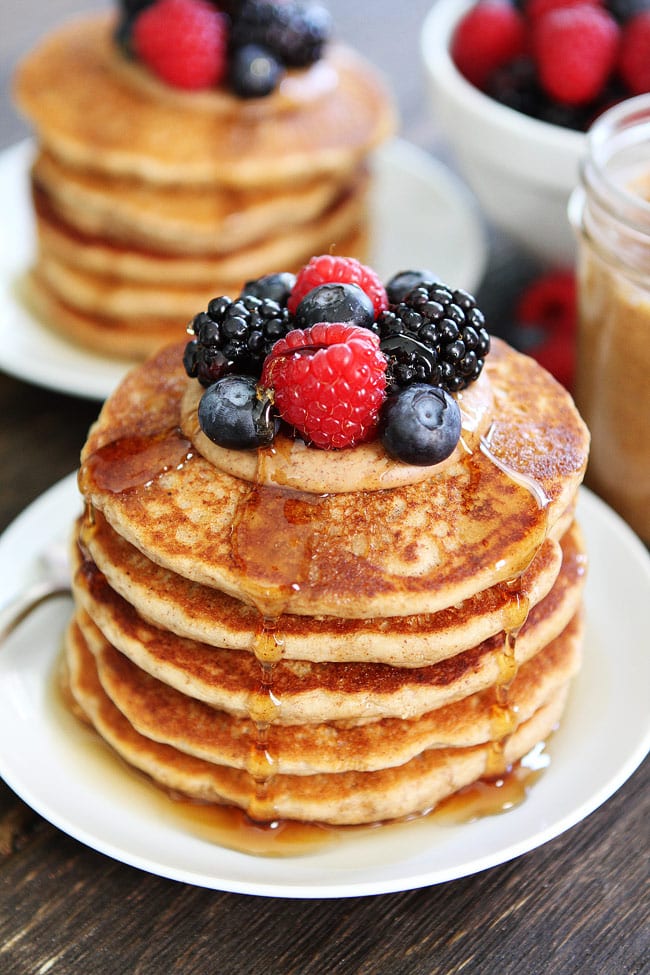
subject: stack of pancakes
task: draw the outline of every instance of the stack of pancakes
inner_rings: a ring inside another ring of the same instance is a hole
[[[105,405],[84,446],[79,482],[87,506],[75,533],[75,612],[66,637],[66,680],[76,707],[120,756],[170,792],[243,809],[256,821],[295,820],[351,825],[420,814],[480,777],[499,775],[552,733],[561,717],[580,658],[585,553],[573,513],[587,458],[588,434],[568,394],[533,361],[496,340],[480,379],[457,396],[463,417],[462,439],[449,459],[431,468],[415,468],[389,459],[378,441],[340,452],[319,451],[280,434],[271,449],[228,451],[206,440],[196,422],[200,386],[183,373],[182,346],[171,346],[131,372]]]
[[[49,36],[21,63],[14,82],[17,104],[36,129],[38,148],[31,175],[39,248],[27,287],[30,303],[44,321],[78,343],[102,354],[141,359],[166,342],[179,340],[188,321],[215,293],[237,295],[244,283],[272,269],[297,270],[314,254],[335,250],[365,259],[368,233],[369,152],[394,132],[393,102],[373,69],[351,50],[335,44],[310,68],[290,71],[273,94],[265,98],[244,101],[224,90],[187,92],[167,86],[122,53],[113,39],[114,21],[105,15],[70,23]]]

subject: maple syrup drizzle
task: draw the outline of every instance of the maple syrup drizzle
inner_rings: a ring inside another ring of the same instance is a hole
[[[94,489],[111,494],[124,494],[150,486],[155,480],[171,470],[181,470],[194,456],[192,445],[177,427],[154,435],[129,435],[109,442],[90,454],[81,466],[78,479],[81,492],[86,498],[92,494]]]
[[[496,778],[506,771],[505,748],[509,738],[518,726],[518,707],[510,700],[510,688],[518,672],[517,641],[519,634],[527,619],[530,607],[529,599],[523,588],[523,574],[528,565],[520,567],[516,575],[500,584],[509,596],[503,643],[497,655],[498,672],[494,687],[495,699],[490,711],[491,737],[487,753],[485,775],[488,782],[501,781]],[[492,423],[485,437],[480,440],[480,453],[515,484],[528,491],[539,512],[544,516],[544,538],[546,537],[548,524],[547,513],[550,500],[543,488],[535,479],[512,468],[503,458],[499,457],[493,446],[493,439],[497,426]]]
[[[258,688],[251,698],[249,717],[255,726],[256,734],[249,751],[247,768],[256,785],[247,814],[254,820],[276,822],[276,816],[272,796],[272,783],[278,767],[278,757],[270,748],[269,727],[280,718],[282,704],[275,691],[275,668],[283,654],[282,615],[293,592],[300,589],[308,575],[312,551],[313,538],[306,515],[309,509],[320,502],[320,497],[273,484],[267,484],[270,464],[275,452],[274,446],[258,450],[257,474],[236,514],[231,540],[231,551],[234,562],[247,578],[268,579],[268,585],[260,586],[254,598],[261,620],[251,647],[260,667]]]

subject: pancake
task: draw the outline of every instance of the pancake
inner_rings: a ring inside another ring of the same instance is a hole
[[[371,151],[395,131],[396,119],[392,99],[375,69],[352,51],[330,44],[318,62],[307,68],[290,70],[275,92],[264,98],[240,99],[222,87],[207,91],[185,91],[166,85],[136,61],[126,58],[114,39],[115,17],[97,15],[71,22],[54,31],[23,59],[15,74],[14,92],[17,104],[35,129],[37,149],[32,168],[32,191],[38,238],[38,256],[22,287],[27,306],[46,326],[95,354],[134,361],[179,338],[188,321],[217,294],[237,296],[243,284],[276,268],[296,272],[316,253],[341,252],[367,259],[370,231],[368,196]]]
[[[67,233],[60,221],[56,226],[57,241],[66,236],[67,256],[62,258],[57,242],[52,248],[52,223],[41,240],[38,267],[41,276],[62,301],[86,313],[138,320],[143,316],[189,320],[217,294],[220,282],[233,289],[235,297],[248,276],[257,278],[265,267],[283,267],[299,269],[312,255],[348,239],[364,223],[365,197],[363,192],[354,190],[335,201],[333,206],[310,223],[294,228],[283,226],[280,234],[265,239],[245,250],[232,251],[220,256],[205,254],[198,265],[205,271],[211,270],[200,283],[194,284],[185,278],[182,270],[189,261],[82,240]],[[140,280],[129,275],[133,265],[147,269]],[[36,209],[38,226],[48,219],[37,202]],[[87,246],[92,250],[75,260],[75,249],[86,253]],[[91,260],[99,269],[87,267]]]
[[[110,587],[92,563],[78,561],[73,583],[76,603],[84,612],[78,616],[78,624],[90,641],[96,626],[110,643],[143,670],[186,695],[241,717],[264,710],[270,722],[288,724],[377,719],[383,717],[414,718],[498,683],[505,667],[522,665],[557,637],[579,610],[585,574],[584,557],[579,547],[567,548],[567,556],[552,591],[528,612],[509,660],[503,631],[495,634],[477,645],[426,667],[408,667],[369,662],[316,663],[273,656],[273,708],[268,708],[269,691],[263,686],[259,659],[263,654],[264,629],[258,631],[247,652],[214,647],[181,638],[149,623]],[[298,617],[292,623],[306,644],[321,621]],[[280,618],[272,631],[281,649],[285,645],[284,626],[287,617]],[[325,618],[326,633],[332,623]]]
[[[437,612],[456,604],[482,590],[520,575],[574,500],[587,460],[588,434],[567,392],[535,363],[496,340],[484,369],[494,391],[495,404],[489,436],[479,450],[470,453],[440,476],[386,491],[368,491],[360,506],[355,493],[319,495],[246,482],[212,466],[178,431],[181,401],[188,383],[181,364],[181,349],[166,349],[145,368],[133,371],[101,412],[83,450],[80,484],[84,496],[122,537],[163,567],[193,581],[216,588],[253,605],[266,617],[283,613],[363,618]]]
[[[333,722],[287,726],[271,724],[265,734],[265,749],[275,774],[312,774],[320,772],[370,771],[402,764],[429,748],[469,747],[491,741],[496,731],[501,735],[498,697],[494,685],[459,701],[419,716],[418,720],[389,718],[359,723]],[[78,653],[82,640],[94,656],[102,689],[140,734],[155,741],[169,744],[185,753],[221,765],[253,771],[259,731],[252,719],[239,719],[187,696],[150,676],[109,644],[97,629],[86,626],[80,628],[80,637],[69,645],[68,653]],[[511,733],[550,699],[579,670],[582,622],[576,615],[558,637],[520,668],[509,689],[509,707],[513,717]]]
[[[252,818],[261,820],[296,819],[344,825],[383,821],[427,811],[442,799],[489,772],[496,774],[495,750],[491,742],[464,748],[445,747],[428,749],[403,764],[372,771],[357,771],[303,775],[274,774],[262,786],[248,771],[215,764],[141,735],[115,706],[102,688],[92,655],[83,644],[77,628],[72,624],[67,633],[67,646],[75,651],[68,653],[69,689],[78,706],[101,735],[130,765],[144,772],[165,789],[203,801],[234,804],[247,811]],[[554,730],[564,708],[568,688],[564,686],[515,731],[498,751],[498,765],[503,769],[522,757]]]
[[[345,47],[331,45],[321,63],[291,76],[283,88],[264,99],[242,100],[223,90],[196,93],[170,88],[134,63],[128,63],[113,42],[114,19],[99,15],[70,22],[47,36],[19,65],[14,80],[14,95],[19,108],[31,122],[43,144],[66,165],[165,184],[212,184],[240,188],[285,186],[321,175],[328,178],[348,172],[374,147],[391,135],[395,125],[393,103],[383,82],[361,57]]]
[[[519,600],[525,598],[530,606],[536,605],[549,591],[557,577],[562,560],[582,572],[584,560],[579,533],[575,525],[563,536],[561,545],[548,538],[514,592],[506,586],[494,586],[436,614],[355,620],[333,617],[283,616],[280,621],[283,659],[374,662],[403,666],[425,666],[472,647],[512,624],[519,612]],[[83,547],[100,570],[109,586],[156,626],[181,636],[223,648],[250,651],[265,622],[257,610],[215,589],[195,584],[155,564],[113,531],[97,511],[92,530],[83,529]],[[75,545],[74,560],[79,557]]]
[[[32,182],[36,190],[46,196],[52,210],[62,221],[91,237],[165,254],[192,255],[223,254],[244,248],[277,234],[279,229],[307,225],[329,210],[342,193],[342,185],[347,189],[359,182],[364,174],[351,174],[342,184],[334,180],[314,179],[279,190],[264,188],[248,191],[225,188],[174,184],[164,187],[125,177],[111,178],[97,170],[82,170],[64,165],[49,152],[40,152],[32,165]],[[193,262],[188,260],[184,263],[191,269]],[[74,257],[84,252],[80,247]]]

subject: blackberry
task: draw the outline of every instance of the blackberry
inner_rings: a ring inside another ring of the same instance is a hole
[[[648,9],[649,5],[648,0],[605,0],[605,8],[619,23],[623,24],[636,15]]]
[[[457,392],[479,377],[491,344],[485,325],[485,320],[472,295],[461,289],[453,290],[441,283],[421,284],[408,293],[403,300],[391,306],[378,317],[377,323],[382,351],[387,355],[387,390],[389,394],[416,383],[426,383],[440,387],[449,392]]]
[[[259,378],[264,360],[277,340],[283,337],[293,327],[289,311],[270,298],[259,299],[253,295],[245,295],[232,302],[226,295],[212,299],[206,311],[198,314],[189,325],[195,337],[187,344],[184,355],[184,365],[188,376],[198,378],[202,385],[207,386],[226,374],[238,373]]]
[[[328,12],[320,3],[303,3],[293,0],[279,4],[270,0],[245,0],[233,18],[230,39],[231,49],[235,50],[245,45],[254,44],[267,49],[287,67],[304,67],[315,62],[320,58],[331,29],[331,20]]]

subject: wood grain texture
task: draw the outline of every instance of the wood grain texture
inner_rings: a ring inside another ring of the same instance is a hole
[[[647,761],[616,795],[578,826],[543,847],[502,866],[440,886],[384,896],[326,900],[265,899],[209,891],[151,876],[91,851],[42,820],[0,782],[0,974],[5,975],[205,975],[375,975],[645,975],[650,972],[650,940],[648,932],[648,840],[650,765]],[[75,467],[89,425],[96,416],[99,404],[38,388],[0,374],[0,529],[4,527],[32,500]],[[418,28],[431,0],[330,0],[338,32],[383,66],[396,92],[401,109],[403,136],[444,155],[428,112],[418,49]],[[108,6],[91,0],[3,0],[0,65],[3,89],[0,107],[0,146],[9,145],[27,131],[11,108],[7,86],[17,56],[46,30],[71,13]],[[493,234],[491,260],[480,297],[494,320],[504,321],[515,290],[531,272],[530,265]]]

